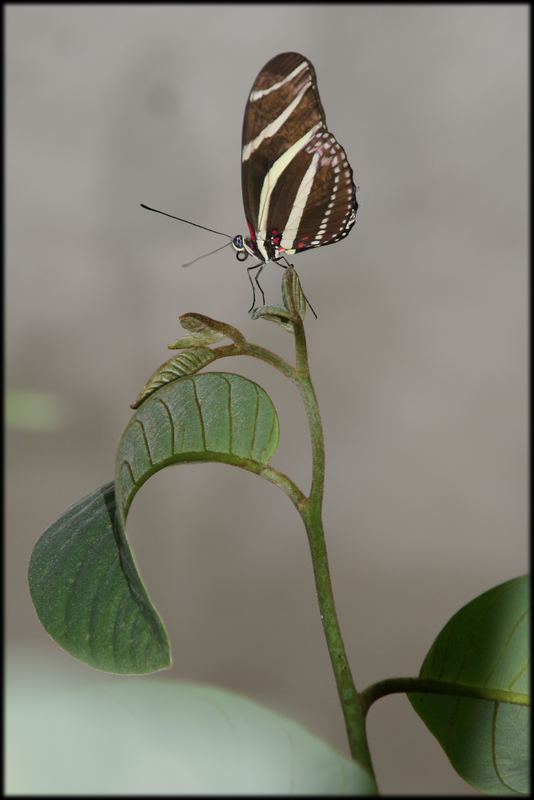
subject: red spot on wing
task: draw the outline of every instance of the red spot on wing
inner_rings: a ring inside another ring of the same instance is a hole
[[[280,246],[282,236],[278,231],[278,229],[274,228],[271,231],[271,242],[279,249],[281,249]]]

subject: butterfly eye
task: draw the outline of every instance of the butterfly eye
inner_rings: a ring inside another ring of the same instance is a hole
[[[236,256],[237,260],[242,262],[246,260],[249,254],[244,244],[242,235],[236,235],[232,241],[232,246],[236,252]]]

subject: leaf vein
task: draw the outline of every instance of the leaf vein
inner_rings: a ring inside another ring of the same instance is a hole
[[[153,466],[153,462],[149,444],[148,439],[146,433],[144,422],[138,418],[135,418],[133,422],[139,426],[141,430],[141,435],[145,446],[147,457],[151,467]]]
[[[194,401],[197,407],[199,417],[202,440],[202,445],[203,451],[206,451],[206,434],[201,402],[200,402],[197,391],[196,381],[190,379],[190,383],[192,384]]]
[[[170,451],[172,454],[176,453],[175,426],[174,424],[171,410],[167,402],[158,397],[157,400],[163,407],[167,414],[169,422],[170,438],[171,439],[170,446]]]

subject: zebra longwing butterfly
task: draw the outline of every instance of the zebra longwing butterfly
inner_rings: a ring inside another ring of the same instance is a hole
[[[256,270],[254,281],[265,301],[263,290],[258,282],[259,275],[267,262],[276,261],[299,252],[336,242],[348,235],[354,223],[358,206],[352,170],[342,147],[327,127],[324,112],[318,92],[315,71],[310,61],[298,53],[289,52],[277,55],[262,68],[253,84],[245,109],[242,137],[242,188],[244,208],[250,236],[228,236],[240,262],[254,255],[260,263],[247,268],[253,291],[252,309],[255,303],[255,294],[251,271]]]
[[[284,53],[276,56],[265,65],[255,80],[245,108],[242,141],[242,186],[244,207],[250,235],[245,241],[250,253],[265,262],[276,258],[283,253],[292,254],[338,241],[349,233],[355,221],[357,203],[352,171],[343,148],[327,129],[325,116],[317,88],[315,70],[307,59],[296,53]]]

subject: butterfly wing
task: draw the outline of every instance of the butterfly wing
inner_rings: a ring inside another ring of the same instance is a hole
[[[242,141],[242,186],[244,207],[253,249],[262,260],[268,260],[284,252],[290,254],[337,241],[347,235],[355,221],[357,203],[352,171],[342,147],[327,129],[324,112],[318,93],[315,72],[311,62],[298,53],[283,53],[270,60],[258,74],[249,96],[245,111]]]

